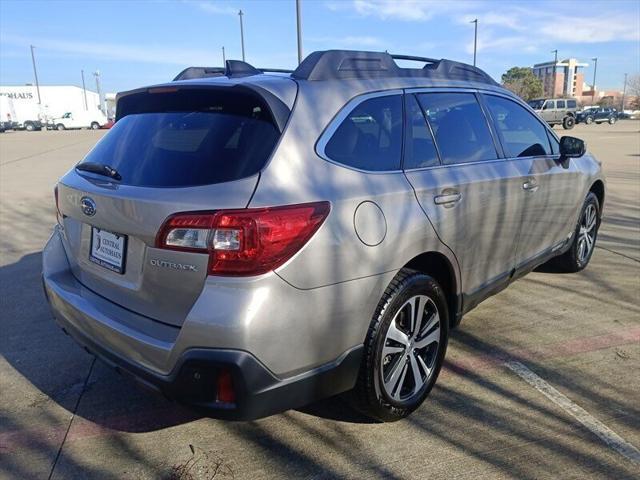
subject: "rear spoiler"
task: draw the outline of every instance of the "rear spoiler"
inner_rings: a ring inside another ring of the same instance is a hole
[[[233,85],[197,83],[188,84],[167,84],[142,88],[124,92],[119,92],[116,96],[116,122],[127,115],[151,111],[161,95],[169,95],[192,90],[210,91],[215,90],[224,90],[229,93],[236,92],[246,95],[257,96],[264,102],[269,109],[275,124],[280,132],[283,132],[291,112],[287,105],[275,95],[262,87],[250,83]]]

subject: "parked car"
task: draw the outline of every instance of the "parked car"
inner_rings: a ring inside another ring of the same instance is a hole
[[[594,250],[605,194],[601,165],[577,138],[558,136],[529,106],[478,68],[452,61],[421,58],[426,68],[400,68],[395,61],[417,58],[356,50],[312,52],[291,74],[274,74],[238,61],[228,61],[224,76],[178,81],[118,94],[116,124],[81,162],[62,177],[55,190],[58,223],[43,252],[43,285],[57,323],[82,346],[120,371],[172,398],[222,418],[257,418],[347,391],[357,408],[376,419],[390,422],[407,416],[425,401],[443,364],[449,333],[473,307],[545,262],[553,261],[559,271],[576,272],[586,267]]]
[[[618,119],[618,113],[615,108],[605,107],[599,107],[597,108],[585,109],[577,114],[577,123],[583,123],[590,124],[594,123],[598,124],[606,122],[613,125]]]
[[[108,122],[106,117],[99,109],[95,109],[91,110],[74,112],[67,112],[60,117],[50,120],[47,126],[48,129],[62,130],[88,128],[95,130],[100,128]]]
[[[105,124],[100,127],[102,129],[111,129],[115,123],[115,120],[113,119],[109,119]]]
[[[551,126],[558,125],[562,125],[564,129],[572,129],[576,122],[577,100],[571,99],[557,98],[559,99],[536,99],[528,102],[531,107]]]

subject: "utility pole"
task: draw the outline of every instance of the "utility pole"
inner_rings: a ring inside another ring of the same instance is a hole
[[[558,59],[558,50],[556,49],[550,52],[555,54],[554,58],[553,73],[553,90],[551,96],[554,97],[556,96],[556,71]]]
[[[473,66],[476,66],[477,43],[477,34],[478,24],[478,20],[477,18],[470,22],[475,24],[474,31],[474,45],[473,62]]]
[[[592,93],[592,106],[594,103],[595,92],[596,84],[597,62],[598,60],[596,56],[596,58],[591,58],[594,63],[594,72],[593,76]]]
[[[624,109],[626,92],[627,82],[627,78],[628,74],[626,72],[624,75],[624,83],[622,97],[621,109],[622,113],[624,113]]]
[[[39,83],[37,73],[35,58],[34,51],[35,47],[32,45],[30,45],[31,54],[34,73],[37,92],[38,100],[38,104],[41,105],[41,98],[40,94]]]
[[[226,61],[225,48],[226,47],[222,46],[222,53],[223,63],[223,67],[227,66],[226,65]]]
[[[88,106],[86,88],[85,83],[84,70],[81,70],[82,84],[84,99],[85,108],[86,112],[88,110]]]
[[[102,112],[106,114],[106,113],[103,106],[101,89],[100,78],[100,71],[96,70],[98,71],[93,72],[94,77],[95,76],[97,92],[99,96],[99,107]]]
[[[297,39],[298,61],[299,65],[302,61],[303,52],[302,47],[302,36],[301,13],[301,0],[296,0],[296,9],[297,31]]]
[[[245,49],[244,42],[243,21],[243,14],[242,10],[239,10],[239,13],[238,13],[240,21],[240,26],[241,42],[242,60],[244,63],[245,59]]]

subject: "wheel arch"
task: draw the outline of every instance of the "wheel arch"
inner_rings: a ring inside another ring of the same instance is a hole
[[[593,192],[596,196],[598,200],[599,204],[600,212],[600,216],[602,216],[603,209],[605,198],[605,189],[603,180],[598,179],[593,183],[589,189],[589,192]]]
[[[431,276],[435,279],[445,292],[449,314],[449,323],[451,327],[457,326],[460,321],[460,290],[459,281],[457,277],[455,267],[448,257],[442,253],[433,251],[429,251],[418,255],[405,264],[403,268],[409,268]]]

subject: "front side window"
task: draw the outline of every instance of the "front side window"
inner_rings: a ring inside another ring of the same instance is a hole
[[[407,133],[406,138],[404,160],[404,169],[424,168],[439,165],[438,155],[432,135],[426,121],[422,110],[416,99],[415,95],[409,94],[406,97],[406,112],[407,116],[406,123]]]
[[[372,98],[364,101],[355,107],[341,123],[325,146],[324,151],[328,158],[344,165],[359,169],[373,171],[388,171],[400,169],[402,141],[403,117],[402,97],[398,95],[392,95]]]
[[[520,105],[506,98],[490,95],[485,95],[486,103],[492,116],[502,143],[505,153],[509,157],[524,157],[548,155],[552,153],[546,129],[540,121]]]
[[[555,102],[553,101],[547,101],[544,105],[543,109],[545,110],[554,109],[555,107]]]
[[[418,98],[433,132],[440,154],[442,162],[448,164],[465,163],[492,160],[498,158],[494,143],[485,117],[473,93],[427,93],[420,94]]]

